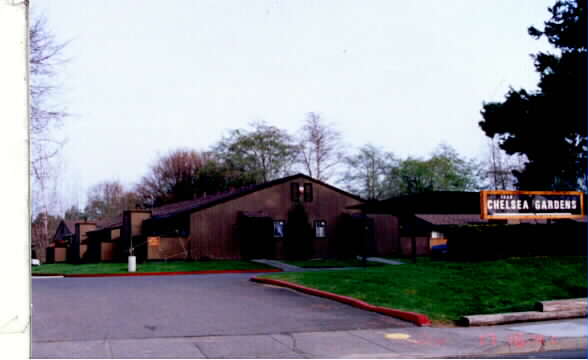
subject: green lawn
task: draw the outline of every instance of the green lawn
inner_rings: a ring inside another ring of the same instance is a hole
[[[218,260],[220,261],[175,261],[161,262],[157,261],[137,264],[137,272],[163,272],[217,270],[237,270],[260,269],[272,269],[272,267],[248,261]],[[58,263],[60,264],[45,264],[38,266],[32,268],[32,274],[99,274],[126,273],[128,269],[128,263],[105,263],[83,264],[76,265]]]
[[[317,259],[315,260],[287,260],[282,262],[293,265],[305,268],[321,268],[344,267],[363,267],[363,262],[359,260],[353,259],[346,260],[330,259]],[[371,267],[374,266],[381,266],[385,264],[380,263],[367,261],[367,266]]]
[[[415,264],[394,265],[333,272],[309,272],[266,275],[264,277],[280,279],[327,291],[360,299],[372,304],[422,313],[426,314],[437,323],[445,323],[456,320],[465,315],[532,310],[535,301],[582,297],[586,297],[587,269],[586,257],[538,257],[536,258],[513,258],[504,260],[472,263],[460,262],[434,261],[422,258]]]

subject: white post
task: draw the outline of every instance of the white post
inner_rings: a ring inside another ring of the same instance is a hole
[[[136,256],[129,256],[128,259],[128,272],[136,272]]]

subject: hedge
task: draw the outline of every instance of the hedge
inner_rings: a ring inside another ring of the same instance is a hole
[[[587,252],[587,229],[586,224],[575,222],[548,224],[489,224],[448,227],[443,230],[448,240],[448,254],[452,259],[471,261],[496,259],[509,257],[540,256],[560,255],[565,256],[585,256]]]

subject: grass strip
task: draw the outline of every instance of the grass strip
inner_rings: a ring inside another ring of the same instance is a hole
[[[523,311],[532,310],[535,302],[539,301],[582,297],[586,297],[587,269],[586,257],[536,257],[532,258],[514,258],[495,261],[469,262],[434,261],[420,258],[416,264],[391,265],[333,272],[306,272],[265,275],[261,277],[285,280],[309,287],[359,299],[374,305],[427,314],[431,319],[441,323],[454,321],[465,315]]]
[[[214,260],[212,261],[156,261],[137,264],[137,273],[158,272],[173,272],[196,271],[219,270],[251,270],[274,269],[267,265],[247,261],[231,260]],[[115,274],[128,272],[128,263],[103,263],[81,264],[59,264],[45,264],[38,266],[32,268],[32,274]]]

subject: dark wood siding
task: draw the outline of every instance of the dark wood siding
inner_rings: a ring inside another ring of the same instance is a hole
[[[417,256],[430,255],[431,251],[429,241],[430,243],[430,237],[426,236],[418,236],[414,239],[416,240],[416,245],[417,251],[416,249]],[[407,257],[412,255],[412,238],[407,236],[402,236],[400,239],[400,254]]]
[[[286,182],[219,204],[215,206],[192,213],[190,220],[190,239],[193,259],[197,259],[204,256],[222,259],[236,259],[241,257],[239,238],[236,233],[237,215],[240,211],[252,213],[262,212],[276,220],[287,220],[289,211],[294,203],[292,196],[292,183],[302,184],[311,182],[303,178],[295,178],[290,182]],[[311,227],[315,220],[325,220],[327,224],[327,238],[314,240],[314,256],[328,257],[329,242],[335,241],[337,217],[344,212],[354,212],[345,209],[349,206],[361,203],[358,199],[324,186],[319,183],[312,182],[313,189],[312,201],[304,202],[301,195],[300,202],[305,207]],[[276,250],[279,258],[283,245],[283,239],[276,239]]]
[[[376,246],[376,251],[379,256],[390,256],[399,252],[400,243],[399,242],[400,237],[399,232],[399,224],[398,217],[392,215],[380,214],[369,214],[368,217],[374,219],[374,235]]]

